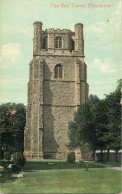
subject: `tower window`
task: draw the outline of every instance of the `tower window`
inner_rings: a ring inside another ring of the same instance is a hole
[[[55,78],[62,78],[62,66],[63,65],[59,64],[55,66],[55,73],[54,71]]]
[[[43,49],[47,49],[47,38],[46,36],[43,40]]]
[[[72,50],[75,50],[75,44],[73,39],[71,39],[71,46]]]
[[[63,39],[61,37],[57,37],[56,39],[55,37],[55,43],[54,41],[55,45],[55,48],[62,48],[63,46]]]

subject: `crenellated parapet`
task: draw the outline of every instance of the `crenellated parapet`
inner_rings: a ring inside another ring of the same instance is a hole
[[[65,53],[65,50],[69,50],[71,55],[72,54],[74,55],[80,54],[78,55],[84,56],[84,48],[83,29],[83,24],[79,23],[75,25],[75,31],[72,31],[68,29],[58,29],[50,28],[43,31],[41,22],[35,22],[34,25],[34,30],[33,49],[33,55],[41,55],[42,51],[44,51],[50,53],[52,49],[53,50],[64,50]],[[56,40],[56,39],[60,39],[60,40]],[[55,42],[57,41],[57,43]],[[71,52],[72,50],[72,53]]]
[[[50,33],[55,33],[64,34],[71,33],[72,35],[72,31],[67,29],[61,29],[63,30],[59,29],[57,29],[55,30],[54,28],[51,28],[47,29],[43,32]]]

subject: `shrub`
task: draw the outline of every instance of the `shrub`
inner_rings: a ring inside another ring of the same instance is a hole
[[[12,170],[16,172],[22,171],[21,170],[21,166],[16,163],[12,165]]]
[[[14,155],[14,160],[15,162],[12,166],[12,170],[16,172],[22,171],[21,170],[21,169],[24,165],[26,163],[26,159],[23,154],[17,154],[19,155],[15,154]]]
[[[68,163],[75,163],[75,158],[76,160],[75,156],[75,152],[70,152],[67,157],[67,158]]]
[[[76,164],[80,167],[83,167],[84,169],[84,162],[82,161],[80,161]]]
[[[16,163],[20,166],[23,167],[26,163],[26,158],[23,156],[25,155],[19,154],[17,157]]]
[[[17,158],[17,154],[19,153],[14,152],[12,155],[14,163],[16,163]]]
[[[86,161],[84,165],[86,171],[88,171],[89,165]]]

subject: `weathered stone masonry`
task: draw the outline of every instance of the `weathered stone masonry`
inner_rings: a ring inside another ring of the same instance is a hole
[[[26,119],[26,125],[24,139],[24,153],[26,157],[55,158],[66,158],[67,154],[70,150],[69,149],[69,133],[68,124],[70,120],[73,120],[74,114],[78,109],[79,106],[87,100],[88,96],[87,71],[87,67],[84,61],[84,49],[83,28],[83,24],[76,24],[74,32],[66,29],[62,30],[58,29],[57,30],[51,29],[42,30],[42,22],[35,22],[34,25],[33,53],[33,58],[30,64],[30,73],[28,87],[28,99]],[[77,157],[80,157],[80,153],[79,150],[75,150]]]

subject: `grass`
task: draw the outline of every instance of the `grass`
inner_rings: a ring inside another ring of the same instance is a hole
[[[27,164],[24,166],[24,170],[43,170],[58,169],[74,169],[85,168],[85,164],[86,164],[85,162],[81,162],[71,163],[71,164],[65,161],[58,160],[57,162],[57,160],[53,161],[55,160],[51,160],[43,161],[43,160],[39,162],[40,161],[31,161],[33,160],[29,161],[31,160],[27,161]],[[96,165],[92,164],[88,164],[89,168],[96,168]]]
[[[24,168],[21,172],[24,176],[23,178],[15,179],[10,178],[12,171],[9,170],[9,172],[4,172],[3,177],[0,177],[2,183],[1,184],[1,188],[3,193],[117,193],[121,192],[121,175],[119,171],[111,170],[112,169],[96,168],[92,168],[95,166],[91,166],[88,171],[85,171],[82,164],[78,165],[78,163],[74,164],[69,164],[63,161],[55,161],[51,161],[43,162],[45,161],[38,162],[34,161],[28,161]],[[9,178],[3,179],[5,178],[5,174],[9,174]],[[36,170],[39,169],[41,170]]]
[[[121,167],[121,162],[117,161],[119,162],[115,161],[107,161],[101,162],[101,161],[97,163],[100,163],[110,165],[110,166]]]

